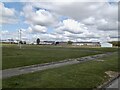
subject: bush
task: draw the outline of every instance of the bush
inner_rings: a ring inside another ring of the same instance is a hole
[[[73,42],[72,41],[68,41],[68,44],[72,44]]]

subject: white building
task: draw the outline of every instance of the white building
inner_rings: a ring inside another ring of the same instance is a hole
[[[102,44],[101,42],[101,47],[112,47],[113,45],[112,44],[107,42],[103,42]]]
[[[79,46],[100,46],[100,43],[98,42],[73,42],[72,45]]]

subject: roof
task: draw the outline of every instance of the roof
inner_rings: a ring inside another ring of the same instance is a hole
[[[50,43],[54,43],[56,41],[44,41],[42,42]]]
[[[75,43],[91,43],[100,44],[100,42],[72,42]]]

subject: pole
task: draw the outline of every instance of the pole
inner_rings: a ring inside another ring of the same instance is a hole
[[[21,50],[21,41],[22,43],[21,38],[21,28],[20,31],[20,44],[19,45]]]
[[[19,45],[19,29],[18,32],[18,41],[17,39],[18,43],[18,47]]]

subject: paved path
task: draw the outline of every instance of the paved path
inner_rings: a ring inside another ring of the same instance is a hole
[[[113,52],[111,53],[99,54],[90,56],[80,57],[82,58],[70,59],[61,61],[55,62],[46,63],[42,64],[33,65],[21,67],[9,69],[2,70],[2,78],[6,78],[14,76],[23,74],[30,73],[43,70],[53,68],[59,67],[67,65],[75,64],[84,62],[97,59],[103,57],[107,55],[109,55],[113,54]]]
[[[119,90],[120,90],[120,84],[119,86],[120,81],[120,77],[118,78],[112,82],[110,82],[112,83],[108,85],[106,90],[110,89],[111,88],[117,88],[115,89],[119,88]]]

